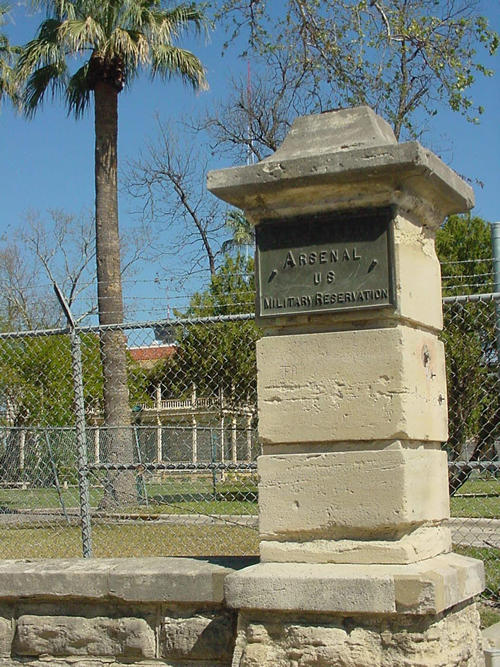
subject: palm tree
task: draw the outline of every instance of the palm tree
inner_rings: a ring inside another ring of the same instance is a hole
[[[162,0],[39,0],[47,9],[48,16],[42,23],[35,38],[23,47],[16,70],[23,83],[23,103],[26,114],[30,116],[36,111],[47,92],[54,94],[63,93],[69,112],[78,117],[87,109],[93,97],[95,117],[95,196],[96,250],[99,321],[101,325],[120,325],[124,321],[120,266],[120,249],[117,202],[117,162],[118,94],[143,69],[148,69],[152,75],[167,78],[177,75],[196,89],[205,86],[204,67],[193,54],[172,44],[181,32],[192,25],[198,32],[205,24],[204,16],[194,4],[166,8]],[[122,331],[118,328],[101,331],[101,355],[104,377],[104,424],[106,429],[110,462],[128,464],[134,462],[126,365],[126,342]],[[113,473],[105,504],[125,502],[136,496],[132,472]],[[72,74],[68,66],[76,61],[79,68]]]
[[[223,242],[221,249],[224,253],[234,250],[238,250],[244,247],[248,250],[248,247],[253,246],[255,242],[255,227],[251,224],[243,213],[236,209],[231,209],[227,214],[225,222],[226,226],[231,233],[231,238]]]

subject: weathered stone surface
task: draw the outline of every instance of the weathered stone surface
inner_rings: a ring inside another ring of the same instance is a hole
[[[357,440],[401,439],[439,442],[447,440],[446,381],[443,346],[436,336],[404,326],[389,328],[263,337],[257,344],[259,434],[263,444]]]
[[[384,566],[372,566],[287,563],[262,563],[229,576],[226,580],[226,598],[228,606],[238,609],[265,609],[330,612],[343,610],[347,613],[390,613],[395,611],[394,583],[390,572],[375,570]]]
[[[53,656],[105,656],[130,659],[146,659],[155,657],[155,633],[145,620],[138,618],[119,618],[121,619],[23,615],[19,618],[13,646],[13,653],[22,656],[37,656],[45,654]]]
[[[46,667],[49,665],[56,667],[121,667],[126,663],[118,663],[111,659],[82,659],[74,658],[68,659],[56,658],[52,656],[43,656],[39,659],[31,659],[23,658],[18,659],[14,658],[0,659],[0,667],[14,667],[22,665],[29,667]],[[161,664],[164,667],[164,663],[148,661],[147,665],[157,665]]]
[[[347,109],[299,119],[294,124],[291,137],[278,152],[258,164],[209,172],[207,179],[207,188],[222,199],[244,210],[249,218],[255,222],[265,218],[278,218],[311,212],[364,207],[384,206],[394,204],[402,210],[414,210],[428,224],[437,227],[447,214],[469,210],[474,204],[473,190],[436,156],[416,142],[396,144],[390,134],[383,129],[379,118],[377,129],[367,121],[367,114],[362,110]],[[360,118],[364,116],[360,129],[364,136],[348,133],[346,143],[342,144],[342,132],[354,117]],[[307,151],[312,146],[311,154]]]
[[[49,597],[54,598],[74,598],[97,599],[116,598],[126,602],[195,602],[220,603],[223,598],[223,579],[232,569],[198,560],[186,558],[159,558],[69,559],[0,561],[0,598],[13,598],[21,596],[27,598]]]
[[[11,651],[11,646],[14,635],[14,624],[12,619],[0,617],[0,656],[6,656],[10,655]]]
[[[312,564],[300,563],[261,563],[226,577],[225,587],[227,604],[231,608],[336,613],[370,613],[438,614],[479,594],[484,588],[484,570],[482,561],[450,553],[409,565]]]
[[[56,658],[52,656],[42,656],[38,659],[20,658],[0,658],[0,667],[17,667],[21,665],[25,667],[47,667],[47,665],[55,667],[123,667],[133,664],[143,667],[179,667],[179,663],[172,663],[161,660],[143,660],[131,662],[127,661],[116,661],[110,658],[77,658],[73,657],[63,658]],[[183,663],[181,667],[201,667],[200,663]],[[213,665],[213,667],[222,667],[222,665]],[[204,666],[209,667],[209,665]]]
[[[379,116],[368,106],[359,106],[328,114],[320,114],[297,117],[283,142],[273,155],[262,161],[284,160],[331,153],[339,151],[344,152],[363,147],[380,146],[398,143],[391,127],[383,118]]]
[[[187,616],[165,616],[161,624],[160,645],[161,655],[168,659],[208,660],[217,662],[230,664],[233,652],[236,630],[236,616],[234,612],[219,610],[211,612],[206,611]]]
[[[115,559],[115,565],[109,574],[109,591],[111,595],[127,601],[164,601],[197,603],[201,602],[214,603],[220,603],[223,599],[223,586],[224,578],[233,570],[204,561],[188,558],[149,558],[131,559]]]
[[[141,667],[180,667],[179,662],[168,662],[164,660],[153,660],[149,659],[131,662],[129,661],[116,661],[110,658],[77,658],[73,657],[63,658],[56,658],[52,656],[42,656],[38,659],[20,658],[0,658],[0,667],[16,667],[22,665],[25,667],[47,667],[47,665],[58,667],[124,667],[132,665],[137,665]],[[195,662],[183,662],[181,667],[202,667],[203,663]],[[226,667],[221,663],[205,663],[204,667]]]
[[[258,465],[260,479],[259,488],[260,532],[262,540],[294,541],[344,539],[392,540],[402,536],[420,524],[441,521],[449,517],[449,500],[446,469],[446,453],[438,450],[419,449],[335,452],[314,454],[266,455],[259,458]]]
[[[424,526],[415,530],[399,539],[391,540],[348,540],[344,539],[336,540],[317,539],[299,542],[264,540],[260,542],[260,553],[262,562],[351,563],[383,564],[394,563],[403,564],[416,562],[451,551],[451,533],[449,529],[442,526],[428,527]]]
[[[8,658],[0,659],[0,667],[16,667],[19,665],[24,665],[24,667],[46,667],[50,665],[54,667],[124,667],[127,665],[139,665],[142,667],[178,667],[178,665],[167,663],[163,660],[141,660],[137,662],[122,661],[118,662],[110,658],[55,658],[52,656],[40,656],[42,657],[30,660],[29,658]],[[185,667],[198,667],[188,663]]]
[[[397,316],[402,319],[409,320],[417,324],[433,328],[438,331],[442,329],[443,324],[440,264],[435,251],[434,232],[409,215],[396,215],[394,222],[394,254],[396,289]]]
[[[6,560],[0,561],[0,598],[23,596],[27,598],[50,595],[55,598],[64,597],[87,597],[97,599],[105,597],[107,593],[107,577],[114,563],[114,559],[33,559],[28,560]]]
[[[500,621],[490,626],[482,631],[483,642],[484,648],[491,648],[500,649]]]
[[[424,617],[420,618],[390,617],[383,620],[366,618],[311,618],[271,615],[241,615],[237,644],[233,665],[241,667],[288,667],[292,665],[322,667],[334,665],[339,667],[479,667],[484,664],[481,649],[478,614],[474,604],[441,617]]]

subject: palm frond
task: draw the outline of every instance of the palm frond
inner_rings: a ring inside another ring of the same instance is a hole
[[[18,89],[16,77],[14,76],[13,65],[18,49],[10,45],[7,36],[0,32],[0,101],[5,97],[9,97],[15,106],[19,106]],[[10,8],[4,4],[0,4],[0,27],[6,23],[6,18]]]
[[[24,111],[29,117],[33,115],[42,102],[47,91],[50,90],[52,96],[64,89],[66,69],[65,63],[60,62],[50,63],[35,70],[27,80],[22,95],[22,104]]]
[[[120,57],[127,65],[130,69],[134,69],[141,63],[145,63],[149,61],[150,48],[149,43],[141,31],[128,30],[121,28],[115,28],[107,42],[103,55],[109,58]]]
[[[88,84],[87,73],[88,75],[89,64],[85,63],[69,80],[66,90],[66,98],[69,114],[72,110],[77,118],[81,117],[90,105],[91,97],[91,90]]]
[[[122,0],[120,3],[120,24],[123,27],[133,28],[141,30],[144,24],[144,18],[149,11],[145,4],[144,0]]]
[[[50,14],[60,20],[64,20],[68,19],[71,20],[77,18],[77,3],[73,0],[31,0],[32,7],[37,8],[45,8],[48,14]]]
[[[0,101],[5,96],[11,97],[11,88],[12,74],[11,70],[5,62],[0,57]]]
[[[55,18],[49,17],[42,22],[38,31],[37,38],[39,41],[46,42],[58,42],[58,31],[61,25],[61,20]]]
[[[163,12],[165,18],[172,26],[176,30],[182,30],[187,27],[193,27],[199,32],[208,28],[209,23],[204,13],[198,6],[193,3],[189,4],[182,4],[177,6],[170,10]]]
[[[13,67],[10,66],[7,61],[0,56],[0,101],[5,97],[9,98],[15,108],[20,109],[21,105],[20,90],[19,83],[15,75]]]
[[[208,87],[205,76],[205,71],[199,59],[189,51],[170,45],[158,45],[152,51],[152,72],[153,76],[157,74],[165,78],[170,78],[173,76],[178,75],[186,82],[192,85],[193,89],[207,89]]]
[[[72,52],[78,53],[88,48],[99,50],[100,46],[104,43],[105,39],[104,33],[101,26],[90,15],[83,19],[78,19],[66,20],[61,23],[58,30],[58,38],[66,44]]]
[[[9,43],[8,37],[4,34],[0,32],[0,63],[11,63],[12,57],[18,51],[18,47],[12,46]],[[0,4],[0,27],[6,23],[5,17],[8,15],[9,9],[8,5]]]
[[[4,25],[6,22],[5,18],[8,14],[10,10],[9,6],[7,4],[1,3],[0,6],[0,26]]]
[[[16,69],[19,80],[27,79],[31,75],[32,71],[40,66],[48,65],[58,62],[61,58],[61,46],[58,39],[58,29],[61,23],[53,19],[47,19],[42,24],[39,30],[38,37],[31,41],[23,47],[19,56]]]
[[[143,29],[148,31],[152,44],[172,44],[175,39],[183,32],[189,28],[194,27],[195,32],[199,33],[203,30],[208,30],[208,23],[205,17],[201,11],[193,5],[180,5],[169,11],[154,9],[145,13],[143,24]]]

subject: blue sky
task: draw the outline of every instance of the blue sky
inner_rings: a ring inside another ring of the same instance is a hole
[[[18,116],[5,103],[0,110],[0,179],[2,186],[0,234],[10,236],[24,223],[27,211],[34,210],[44,213],[47,209],[63,209],[73,214],[93,207],[93,130],[91,113],[78,121],[68,117],[62,103],[49,101],[33,120],[28,121]],[[120,95],[119,159],[132,159],[148,139],[154,135],[155,115],[173,119],[195,114],[212,105],[227,92],[232,75],[246,71],[246,65],[233,54],[220,55],[224,35],[217,29],[206,42],[203,38],[182,42],[198,55],[206,67],[210,90],[198,95],[174,81],[168,83],[152,82],[146,78],[135,81],[130,89]],[[479,82],[474,91],[474,98],[486,108],[480,124],[475,127],[453,112],[440,112],[422,141],[460,174],[484,183],[483,189],[475,184],[476,202],[475,213],[491,221],[500,220],[499,194],[500,190],[500,131],[499,127],[500,91],[497,77]],[[5,28],[13,43],[22,43],[32,37],[42,16],[28,16],[25,8],[19,3],[11,12],[12,23]],[[146,289],[150,295],[156,288],[158,312],[175,293],[175,281],[170,281],[168,289],[151,282],[156,274],[155,267],[149,266],[136,278],[144,282],[135,284],[133,292],[137,298]],[[482,0],[479,10],[488,17],[492,26],[500,32],[500,2],[496,0]],[[122,195],[120,206],[120,225],[125,229],[134,222],[130,212],[130,202]],[[230,166],[228,159],[215,156],[213,167]],[[146,316],[148,309],[135,308],[134,316]],[[495,67],[498,56],[491,64]]]

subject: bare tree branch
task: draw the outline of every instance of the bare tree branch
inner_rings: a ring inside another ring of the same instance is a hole
[[[166,254],[185,252],[185,248],[191,246],[192,251],[186,254],[184,264],[186,277],[199,266],[201,261],[206,261],[211,275],[215,275],[217,257],[220,251],[221,233],[224,227],[223,206],[205,190],[207,160],[194,147],[186,150],[185,145],[181,148],[178,137],[172,126],[157,119],[157,137],[147,145],[146,150],[135,160],[129,162],[125,182],[126,189],[133,198],[143,203],[139,212],[142,219],[162,230],[163,237],[167,231],[169,245],[157,251]]]

